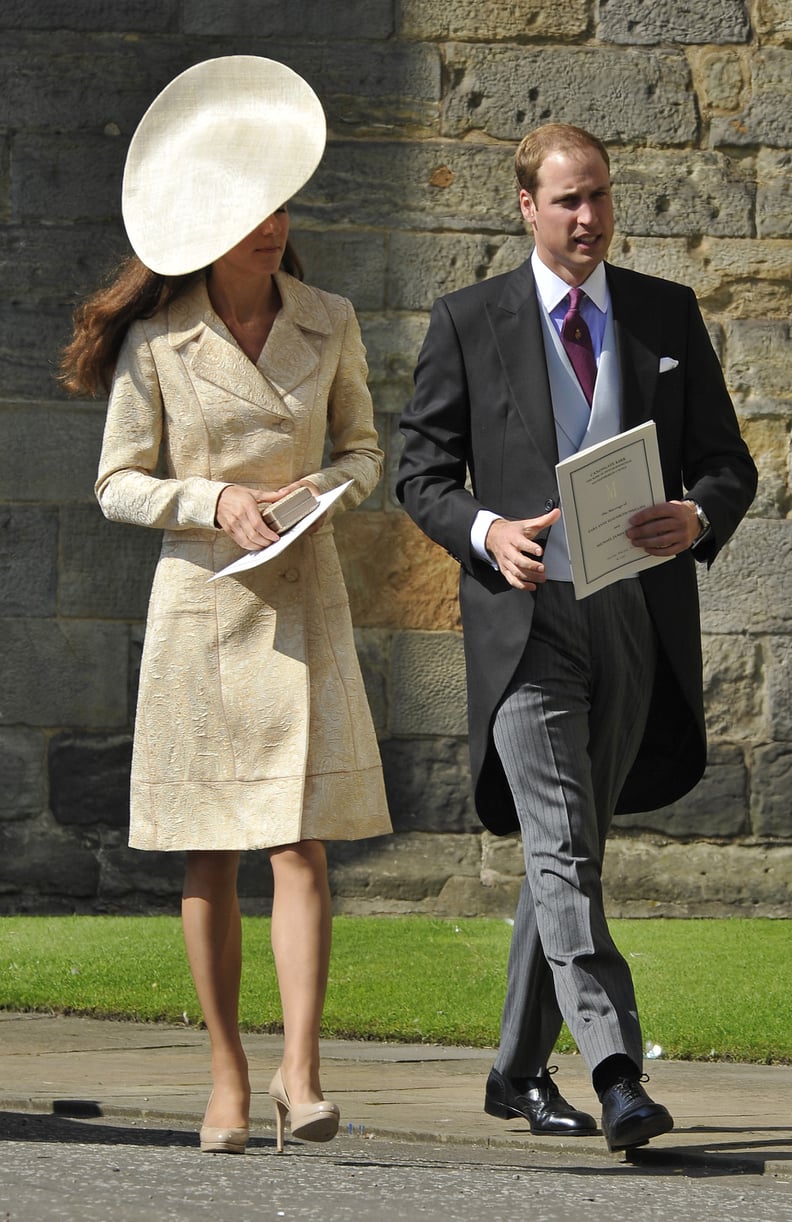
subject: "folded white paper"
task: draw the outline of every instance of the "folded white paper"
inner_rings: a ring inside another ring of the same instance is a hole
[[[640,510],[666,500],[654,421],[650,421],[584,450],[556,465],[560,496],[576,598],[581,599],[610,584],[673,558],[652,556],[632,544],[625,534],[631,517]]]
[[[351,485],[353,481],[349,480],[333,489],[318,496],[318,506],[282,535],[271,545],[259,551],[246,553],[207,580],[213,581],[257,566],[267,562],[279,555],[309,528]]]

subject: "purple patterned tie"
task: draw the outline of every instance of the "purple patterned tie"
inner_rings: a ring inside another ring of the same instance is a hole
[[[572,287],[569,294],[570,306],[563,320],[561,332],[562,341],[590,407],[591,406],[597,372],[597,368],[590,331],[580,311],[580,301],[585,295],[579,287]]]

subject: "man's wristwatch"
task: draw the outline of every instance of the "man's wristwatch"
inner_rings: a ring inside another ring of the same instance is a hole
[[[694,543],[699,542],[711,528],[710,522],[705,512],[700,504],[690,498],[686,503],[690,505],[695,511],[699,524],[699,533]]]

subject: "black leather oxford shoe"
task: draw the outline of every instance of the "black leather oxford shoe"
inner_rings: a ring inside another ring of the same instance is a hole
[[[617,1081],[602,1094],[602,1128],[609,1151],[617,1151],[646,1144],[651,1139],[673,1129],[673,1118],[664,1106],[653,1101],[645,1091],[639,1080],[625,1078]]]
[[[521,1117],[528,1121],[532,1134],[576,1136],[595,1133],[597,1128],[596,1122],[592,1116],[573,1108],[560,1094],[546,1069],[540,1077],[512,1079],[506,1078],[496,1070],[492,1069],[487,1080],[484,1109],[487,1114],[504,1119]]]

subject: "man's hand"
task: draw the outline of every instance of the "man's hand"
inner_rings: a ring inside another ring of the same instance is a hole
[[[687,550],[699,537],[701,526],[694,507],[690,502],[671,501],[656,504],[633,515],[626,533],[634,545],[654,556],[673,556]]]
[[[238,485],[229,485],[222,490],[218,499],[215,514],[217,524],[242,548],[249,551],[258,551],[277,541],[279,535],[264,524],[258,502],[270,499],[268,494],[261,495],[261,491]]]
[[[533,591],[547,579],[541,559],[543,548],[533,540],[560,519],[560,509],[555,509],[540,517],[516,521],[499,518],[493,521],[486,535],[485,546],[508,583],[516,589]]]

